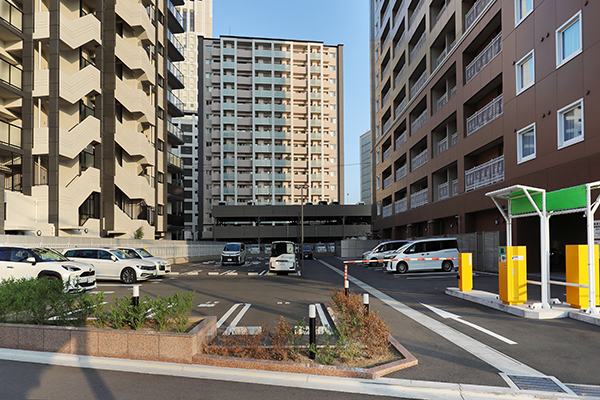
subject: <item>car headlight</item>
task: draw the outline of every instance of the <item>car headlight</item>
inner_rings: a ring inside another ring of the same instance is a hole
[[[75,272],[80,270],[81,269],[76,267],[65,265],[61,265],[64,269],[71,272]]]

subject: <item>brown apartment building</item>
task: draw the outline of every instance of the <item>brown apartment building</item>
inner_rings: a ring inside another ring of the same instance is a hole
[[[505,231],[506,227],[502,217],[485,193],[517,184],[553,190],[600,180],[600,132],[595,128],[600,122],[600,78],[596,75],[600,61],[600,2],[585,0],[371,0],[371,57],[373,178],[374,234],[383,239],[462,234],[476,232]],[[585,220],[579,213],[555,217],[551,221],[551,246],[559,248],[565,244],[585,242]],[[515,244],[526,244],[534,248],[539,234],[537,218],[524,218],[517,221],[514,232]]]

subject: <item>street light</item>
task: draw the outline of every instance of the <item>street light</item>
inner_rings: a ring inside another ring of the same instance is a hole
[[[301,264],[301,271],[303,271],[304,258],[303,254],[304,240],[304,215],[303,211],[304,203],[304,190],[306,189],[308,196],[308,186],[304,185],[299,187],[301,191],[301,244],[300,248]]]

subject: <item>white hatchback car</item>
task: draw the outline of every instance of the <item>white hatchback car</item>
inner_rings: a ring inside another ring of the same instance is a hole
[[[144,248],[132,247],[119,247],[119,249],[127,253],[133,258],[137,258],[154,263],[157,268],[157,276],[163,276],[171,272],[171,266],[170,262],[166,259],[160,258],[154,256]]]
[[[157,276],[157,268],[154,263],[135,258],[131,258],[124,252],[115,248],[89,248],[76,248],[63,250],[63,254],[70,259],[87,262],[91,264],[96,270],[97,278],[102,279],[119,280],[124,283],[128,284],[132,284],[139,280],[144,280]]]
[[[62,280],[68,290],[74,290],[78,289],[91,290],[96,288],[96,280],[95,269],[89,263],[72,261],[53,249],[47,248],[43,248],[11,246],[0,246],[0,280],[11,278],[23,278],[32,277],[41,279]]]

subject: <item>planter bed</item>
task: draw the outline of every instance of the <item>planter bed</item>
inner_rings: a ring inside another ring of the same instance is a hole
[[[203,318],[191,318],[192,321],[198,321],[195,327],[186,333],[126,330],[56,326],[14,324],[6,323],[0,324],[0,347],[4,348],[92,356],[154,361],[161,361],[181,363],[192,363],[193,355],[201,352],[205,345],[215,338],[216,332],[216,317],[211,316]]]

